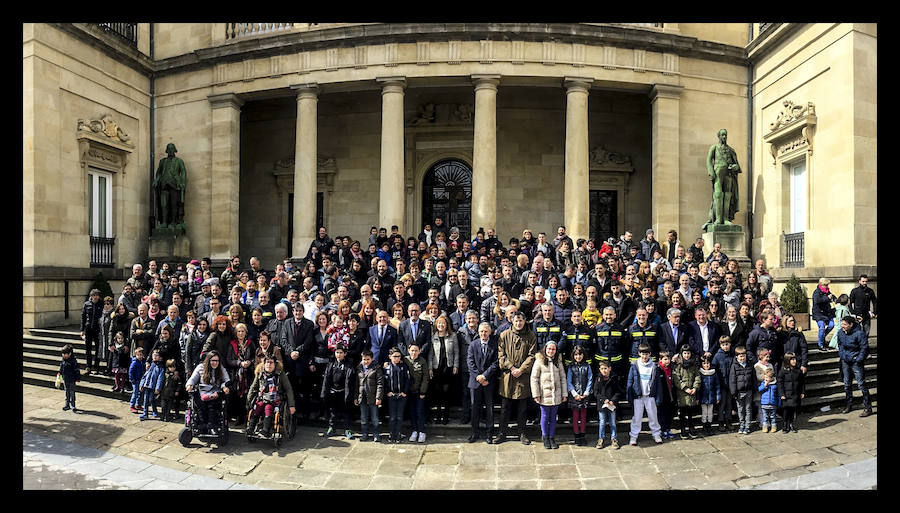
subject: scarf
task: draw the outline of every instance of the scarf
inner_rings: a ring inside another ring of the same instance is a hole
[[[818,288],[821,292],[825,294],[829,294],[830,293],[829,288],[830,287],[826,286],[819,285]]]

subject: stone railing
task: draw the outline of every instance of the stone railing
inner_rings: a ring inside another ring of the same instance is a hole
[[[340,26],[359,25],[363,25],[363,23],[223,23],[225,34],[223,41],[228,42],[266,36],[288,32],[303,32],[331,28]]]

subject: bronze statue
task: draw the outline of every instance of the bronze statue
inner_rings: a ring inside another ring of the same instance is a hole
[[[713,186],[713,199],[709,210],[708,221],[701,227],[705,232],[710,225],[731,225],[738,208],[738,186],[737,175],[741,170],[738,164],[735,150],[726,144],[727,132],[724,128],[716,132],[720,143],[710,146],[706,162],[708,174]]]
[[[156,193],[157,221],[157,226],[171,228],[178,224],[183,222],[184,193],[186,185],[186,169],[183,160],[175,156],[177,149],[173,143],[169,143],[166,148],[167,157],[161,159],[153,181],[153,188]]]

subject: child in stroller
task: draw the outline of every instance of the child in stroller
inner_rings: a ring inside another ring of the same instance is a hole
[[[275,408],[286,401],[289,413],[287,420],[292,419],[295,412],[294,395],[289,381],[283,371],[281,363],[273,356],[267,354],[264,358],[262,363],[257,366],[254,379],[248,391],[247,402],[247,408],[250,412],[247,430],[247,437],[254,435],[260,416],[263,416],[263,424],[261,436],[268,438],[273,435],[274,415]]]
[[[211,350],[205,357],[202,363],[196,367],[186,384],[186,391],[193,394],[197,408],[200,433],[207,432],[213,435],[217,435],[222,423],[220,418],[222,405],[221,394],[228,395],[230,391],[227,385],[229,378],[228,374],[221,362],[221,357],[217,351]]]

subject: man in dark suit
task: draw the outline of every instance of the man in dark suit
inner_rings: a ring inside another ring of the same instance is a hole
[[[486,439],[487,443],[494,443],[493,397],[496,386],[496,377],[499,373],[497,344],[491,337],[491,328],[489,323],[483,322],[478,326],[478,339],[472,341],[469,347],[467,355],[467,362],[469,370],[469,379],[467,386],[471,390],[472,412],[472,432],[467,442],[474,443],[479,437],[479,424],[482,406],[486,406],[486,424],[487,428]]]
[[[316,328],[313,322],[304,317],[304,307],[302,302],[297,302],[293,307],[293,319],[286,322],[282,348],[285,359],[284,363],[289,375],[294,377],[294,392],[297,397],[298,414],[301,410],[308,418],[310,397],[313,385],[315,367],[313,359],[314,346],[315,342],[314,335]]]
[[[398,345],[400,341],[399,336],[396,330],[388,324],[388,313],[384,310],[379,310],[376,315],[376,322],[377,324],[368,328],[367,349],[371,350],[373,354],[373,362],[382,367],[388,360],[388,350],[393,347]]]
[[[688,335],[686,327],[680,324],[681,311],[675,308],[669,308],[666,314],[668,321],[662,324],[659,329],[660,351],[664,350],[668,352],[671,358],[677,354],[679,350],[688,340]]]
[[[418,345],[424,358],[429,361],[432,349],[431,341],[432,337],[431,324],[427,321],[419,319],[421,310],[419,305],[415,303],[411,303],[408,307],[408,318],[401,322],[399,326],[399,342],[398,346],[404,356],[408,356],[408,347],[414,343]]]
[[[479,319],[478,312],[474,310],[470,310],[465,313],[463,322],[458,328],[454,328],[457,337],[458,351],[460,361],[459,374],[459,380],[461,396],[461,415],[460,424],[468,424],[471,420],[471,405],[472,399],[469,387],[470,376],[467,361],[468,349],[471,344],[478,342],[478,329]]]
[[[718,342],[721,332],[719,325],[713,322],[709,322],[707,308],[703,305],[695,307],[695,321],[688,323],[688,335],[690,339],[690,344],[694,353],[699,356],[709,353],[712,358],[720,347]]]
[[[469,301],[466,295],[460,294],[455,297],[456,310],[449,315],[453,331],[458,332],[462,326],[466,325],[465,318],[466,313],[469,309]]]

